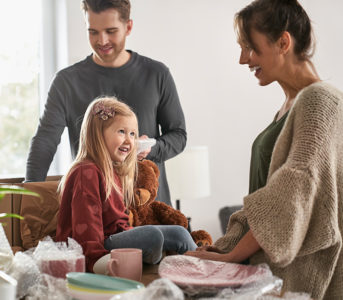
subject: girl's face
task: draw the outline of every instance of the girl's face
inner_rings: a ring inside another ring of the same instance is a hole
[[[239,63],[242,64],[247,64],[249,67],[251,72],[254,72],[255,77],[259,80],[259,84],[263,86],[267,85],[278,79],[280,73],[281,61],[281,54],[280,49],[278,46],[278,42],[274,43],[270,42],[266,35],[262,34],[255,30],[252,30],[251,35],[253,41],[259,53],[254,50],[242,42],[239,42],[241,49],[241,53]]]
[[[130,153],[135,145],[135,141],[137,134],[137,125],[136,118],[132,116],[115,116],[115,117],[111,125],[105,129],[104,128],[103,134],[104,140],[108,151],[113,162],[123,162],[127,157]]]

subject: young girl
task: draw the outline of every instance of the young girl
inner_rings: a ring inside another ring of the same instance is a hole
[[[107,273],[105,267],[111,249],[120,248],[141,248],[144,262],[152,264],[158,263],[162,256],[162,251],[173,251],[181,254],[189,250],[194,250],[196,246],[187,230],[180,226],[153,226],[149,225],[133,228],[129,226],[126,210],[133,200],[133,190],[135,182],[137,157],[136,144],[138,133],[138,128],[136,116],[127,105],[111,97],[105,97],[94,100],[89,106],[85,114],[81,128],[79,150],[76,158],[70,169],[63,178],[60,185],[61,201],[56,236],[56,241],[66,241],[69,236],[81,244],[86,258],[86,267],[88,272]]]
[[[187,254],[201,258],[231,262],[241,262],[248,258],[252,264],[268,263],[274,274],[284,280],[283,286],[286,291],[307,292],[315,299],[339,300],[343,298],[343,258],[342,245],[343,223],[343,98],[343,93],[327,83],[321,81],[310,59],[313,50],[312,29],[310,19],[297,0],[256,0],[236,14],[235,23],[241,48],[240,64],[247,65],[262,86],[277,82],[284,91],[285,100],[271,124],[256,138],[252,148],[250,175],[250,194],[244,198],[244,208],[231,216],[225,236],[216,241],[215,247],[203,248]]]

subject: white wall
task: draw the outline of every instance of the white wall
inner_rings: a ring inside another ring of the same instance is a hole
[[[247,67],[238,65],[239,51],[232,25],[234,13],[250,2],[245,0],[131,0],[132,4],[133,31],[127,42],[127,48],[165,63],[170,69],[174,77],[187,121],[188,145],[205,145],[209,146],[211,182],[211,197],[195,200],[183,199],[181,203],[182,209],[185,214],[192,217],[192,229],[207,229],[215,239],[221,236],[218,215],[219,209],[224,206],[242,203],[243,196],[247,194],[248,186],[250,147],[255,137],[272,119],[284,99],[281,89],[275,84],[262,88]],[[331,0],[324,2],[320,0],[301,1],[313,21],[317,40],[317,51],[314,61],[322,78],[343,89],[342,83],[341,58],[343,51],[343,23],[341,19],[343,4],[340,0]],[[68,7],[69,49],[69,64],[78,61],[90,53],[80,6],[79,0],[70,0],[66,2]]]

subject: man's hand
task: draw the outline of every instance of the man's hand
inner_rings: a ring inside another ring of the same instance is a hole
[[[141,152],[137,155],[137,159],[140,161],[147,157],[147,156],[151,151],[151,147],[149,147],[149,148]],[[144,140],[150,138],[146,135],[143,135],[139,137],[139,140]]]

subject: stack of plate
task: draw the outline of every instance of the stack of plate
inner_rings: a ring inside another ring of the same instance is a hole
[[[75,272],[71,272],[67,274],[67,283],[68,291],[71,297],[75,299],[84,300],[107,300],[116,295],[131,291],[138,291],[144,288],[143,284],[139,282],[122,278],[89,273]]]

